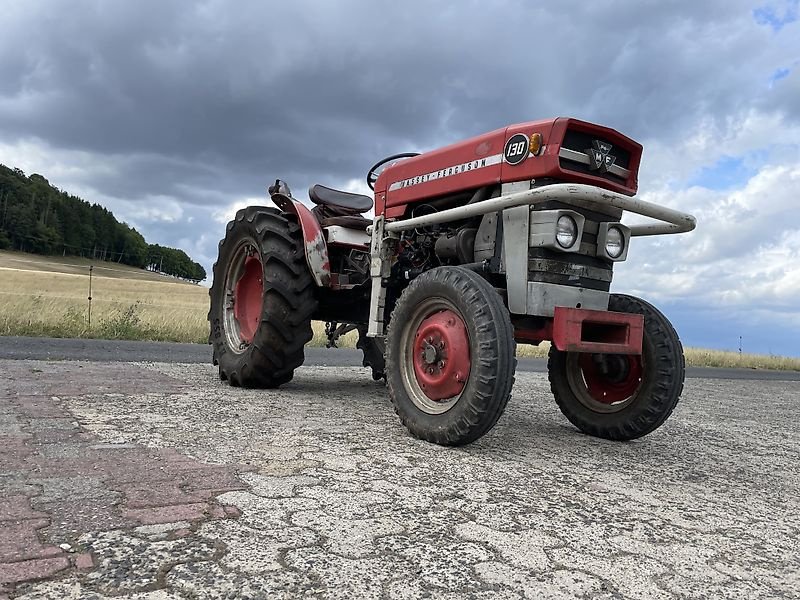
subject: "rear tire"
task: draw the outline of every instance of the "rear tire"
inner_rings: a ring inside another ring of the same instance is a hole
[[[551,347],[548,363],[548,376],[556,403],[570,422],[583,432],[593,436],[613,440],[629,440],[641,437],[655,430],[666,421],[679,401],[683,389],[685,366],[682,345],[673,327],[662,313],[645,301],[631,296],[614,294],[610,297],[609,310],[644,315],[643,355],[639,356],[615,355],[598,355],[564,352]]]
[[[219,367],[220,378],[235,386],[262,388],[274,388],[291,380],[295,369],[304,363],[304,345],[312,339],[311,316],[315,309],[314,283],[305,260],[302,232],[293,216],[268,207],[248,207],[237,212],[235,219],[228,223],[225,238],[220,242],[218,259],[213,268],[213,282],[210,292],[209,324],[214,361]]]
[[[416,278],[402,293],[391,316],[386,342],[386,376],[391,400],[401,421],[416,438],[443,445],[463,445],[478,439],[492,428],[501,416],[510,397],[516,364],[513,330],[508,312],[496,290],[476,273],[460,267],[440,267],[427,272]]]

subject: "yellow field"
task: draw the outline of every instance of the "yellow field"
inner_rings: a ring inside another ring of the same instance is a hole
[[[75,258],[46,257],[0,250],[0,335],[31,335],[61,337],[90,337],[116,339],[137,339],[205,343],[208,336],[208,288],[127,266]],[[686,354],[687,365],[700,366],[800,370],[800,359],[687,348]],[[544,343],[539,347],[519,345],[517,355],[527,357],[546,357],[550,345]],[[88,322],[88,266],[94,264],[92,280],[92,310],[91,327]],[[324,346],[324,324],[315,322],[312,345]],[[356,334],[352,332],[339,341],[340,347],[355,347]]]
[[[89,261],[82,259],[66,259],[0,252],[0,335],[46,335],[58,337],[90,337],[123,338],[203,342],[207,340],[207,322],[208,290],[203,287],[145,271],[111,263],[95,263],[92,276],[91,328],[88,321]]]
[[[62,337],[89,337],[109,339],[145,339],[149,340],[206,343],[208,338],[208,288],[128,266],[76,258],[46,257],[22,253],[0,251],[0,335],[24,335]],[[315,322],[312,345],[321,346],[325,345],[324,324]],[[93,265],[91,327],[88,321],[89,265]],[[357,334],[351,333],[339,340],[339,347],[354,347]]]

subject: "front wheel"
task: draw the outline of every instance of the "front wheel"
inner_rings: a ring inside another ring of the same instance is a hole
[[[559,407],[568,420],[584,433],[598,437],[614,440],[631,440],[648,434],[663,424],[673,411],[682,393],[685,373],[684,357],[681,343],[676,332],[665,316],[653,306],[638,298],[617,294],[610,296],[609,311],[644,315],[643,355],[598,354],[563,352],[551,347],[548,363],[548,373],[552,391]]]
[[[516,364],[513,331],[508,312],[496,290],[476,273],[460,267],[440,267],[427,272],[417,278],[403,291],[392,314],[387,334],[386,375],[390,398],[401,421],[415,437],[443,445],[460,445],[470,443],[488,432],[500,418],[511,394]]]

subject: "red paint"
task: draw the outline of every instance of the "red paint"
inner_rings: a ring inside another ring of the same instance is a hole
[[[602,372],[599,365],[592,354],[581,354],[579,362],[588,393],[598,402],[610,404],[623,401],[634,395],[641,384],[642,378],[642,361],[641,356],[628,355],[617,357],[625,362],[625,376],[618,380],[610,377]]]
[[[520,342],[535,343],[548,340],[552,341],[557,350],[572,352],[641,355],[644,326],[644,319],[642,315],[605,311],[600,311],[562,307],[556,307],[553,319],[546,322],[542,328],[535,330],[515,329],[515,339]]]
[[[251,344],[260,322],[263,304],[263,267],[259,258],[255,254],[245,258],[244,270],[242,275],[235,285],[234,290],[234,315],[239,325],[241,339]]]
[[[528,123],[509,126],[505,134],[506,139],[517,133],[529,134],[538,131],[543,132],[544,148],[539,156],[529,158],[519,165],[510,165],[503,163],[501,177],[503,182],[548,178],[574,183],[588,184],[631,196],[636,194],[638,187],[638,172],[642,151],[641,145],[613,129],[591,123],[570,118],[557,118],[550,123],[551,127],[546,131],[537,128],[538,123]],[[588,173],[583,173],[561,168],[559,158],[561,143],[568,129],[605,139],[617,147],[627,151],[631,154],[629,165],[630,176],[623,185]]]
[[[425,319],[420,325],[415,335],[413,351],[413,361],[415,376],[424,393],[432,400],[442,400],[456,396],[462,391],[469,376],[471,366],[469,340],[465,324],[459,315],[450,310],[443,310]]]
[[[385,206],[387,210],[393,207],[403,207],[409,203],[453,192],[500,182],[501,164],[473,169],[457,174],[394,190],[389,190],[392,183],[421,176],[457,165],[478,162],[479,165],[490,156],[502,153],[505,140],[505,128],[488,133],[448,146],[430,151],[418,156],[402,160],[384,169],[376,183],[376,190],[386,190]],[[376,213],[380,214],[384,207],[384,199],[376,193]]]
[[[556,307],[553,322],[553,342],[557,349],[564,351],[625,354],[641,355],[644,320],[643,315],[635,314]]]
[[[308,208],[300,202],[282,194],[273,194],[270,199],[283,211],[297,216],[303,234],[306,260],[317,285],[326,287],[330,286],[331,271],[327,248],[322,229],[317,220]]]
[[[512,125],[398,162],[388,167],[380,174],[375,187],[375,211],[389,218],[402,218],[410,204],[438,196],[498,183],[548,178],[564,182],[589,184],[628,195],[634,195],[638,187],[638,171],[643,146],[613,129],[570,118],[557,118]],[[623,148],[631,154],[628,168],[631,173],[624,185],[591,174],[562,169],[559,162],[560,145],[568,128],[606,139],[617,147]],[[473,169],[395,189],[390,189],[394,183],[417,178],[455,166],[483,160],[503,153],[506,140],[517,132],[528,136],[534,132],[542,133],[544,146],[539,156],[530,156],[519,165],[510,165],[504,162]]]

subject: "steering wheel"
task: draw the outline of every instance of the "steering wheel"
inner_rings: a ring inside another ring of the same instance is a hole
[[[366,178],[367,184],[370,189],[374,191],[374,186],[380,174],[378,171],[381,167],[390,162],[398,159],[414,157],[419,155],[419,153],[409,152],[411,153],[401,153],[389,156],[383,159],[371,167],[368,172]]]

